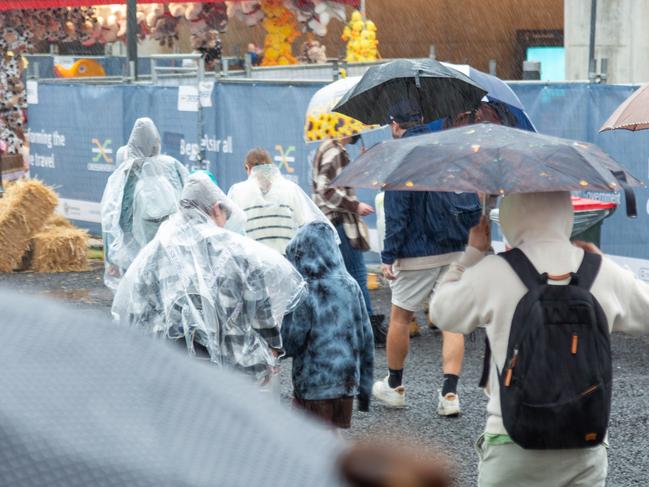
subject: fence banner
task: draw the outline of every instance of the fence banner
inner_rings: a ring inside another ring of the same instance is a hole
[[[126,142],[135,118],[150,116],[158,126],[162,139],[162,150],[192,168],[202,167],[205,160],[224,190],[246,177],[243,162],[246,152],[255,146],[267,149],[282,172],[302,186],[308,194],[311,190],[311,162],[317,146],[303,142],[304,114],[310,98],[322,85],[318,83],[245,83],[225,82],[190,90],[172,86],[63,84],[42,82],[38,84],[37,103],[29,106],[29,132],[31,173],[54,186],[62,197],[61,209],[77,223],[95,232],[99,231],[97,209],[107,179],[114,168],[114,156],[117,149]],[[522,101],[539,132],[596,143],[644,181],[649,180],[649,131],[632,133],[616,131],[599,134],[597,130],[619,103],[632,93],[636,87],[579,83],[513,83],[512,87]],[[623,201],[618,211],[603,225],[602,247],[608,253],[627,258],[624,262],[640,274],[649,276],[649,190],[637,190],[639,216],[633,220],[626,217]],[[363,136],[368,146],[390,135],[384,130]],[[375,192],[359,191],[361,200],[373,204]],[[611,198],[605,194],[593,194],[593,198]],[[358,153],[358,147],[349,147],[352,156]]]
[[[637,86],[578,83],[531,84],[527,83],[513,83],[512,87],[523,103],[528,113],[539,131],[546,134],[595,143],[627,168],[637,177],[645,182],[649,182],[649,131],[632,132],[621,130],[598,133],[599,129],[616,107],[635,91]],[[584,195],[595,199],[612,200],[621,203],[615,214],[605,221],[602,230],[602,249],[609,254],[633,259],[620,259],[620,262],[632,269],[644,279],[649,280],[649,189],[637,189],[635,193],[638,207],[638,217],[632,220],[626,216],[625,202],[616,195],[601,193]]]

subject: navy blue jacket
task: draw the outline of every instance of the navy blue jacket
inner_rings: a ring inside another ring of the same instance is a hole
[[[286,248],[286,257],[302,275],[307,282],[308,294],[294,312],[284,318],[281,329],[284,350],[288,356],[293,358],[292,375],[295,397],[307,400],[333,399],[345,396],[359,396],[359,404],[368,404],[373,380],[373,367],[374,353],[373,334],[360,287],[345,269],[341,254],[330,225],[320,222],[313,222],[301,228]]]
[[[472,193],[401,191],[385,191],[384,207],[386,227],[383,251],[381,255],[383,264],[391,264],[400,258],[418,257],[438,255],[465,250],[470,228],[479,222],[481,211],[479,198]],[[419,126],[406,131],[404,137],[414,136],[431,132],[427,126]]]

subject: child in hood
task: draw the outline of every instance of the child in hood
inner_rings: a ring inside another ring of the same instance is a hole
[[[300,406],[339,428],[349,428],[351,424],[353,397],[358,396],[359,410],[368,412],[373,376],[373,334],[360,287],[346,270],[332,229],[327,223],[314,222],[306,225],[299,230],[286,249],[286,256],[307,282],[308,294],[299,306],[284,319],[281,331],[286,356],[293,358],[292,378],[296,405]]]

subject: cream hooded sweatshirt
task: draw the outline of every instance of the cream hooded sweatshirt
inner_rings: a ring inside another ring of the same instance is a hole
[[[430,319],[443,330],[467,334],[484,324],[492,352],[489,383],[490,387],[486,433],[507,434],[502,422],[497,371],[504,367],[511,323],[516,306],[528,290],[503,258],[492,255],[487,256],[473,247],[468,247],[458,262],[453,263],[430,301]],[[500,216],[502,230],[510,246],[520,248],[540,273],[547,272],[552,275],[576,272],[583,258],[583,251],[569,242],[573,221],[573,212],[569,192],[547,193],[513,194],[505,197],[501,203]],[[611,331],[622,331],[637,334],[649,332],[649,285],[604,256],[600,270],[591,291],[604,310]],[[564,281],[555,284],[568,284]]]

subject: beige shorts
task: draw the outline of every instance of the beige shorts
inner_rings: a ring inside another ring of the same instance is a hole
[[[436,284],[441,278],[450,266],[446,265],[429,269],[419,270],[401,270],[395,269],[396,279],[390,282],[392,296],[391,300],[392,304],[408,311],[415,312],[421,310],[424,302],[429,299],[432,294]]]

